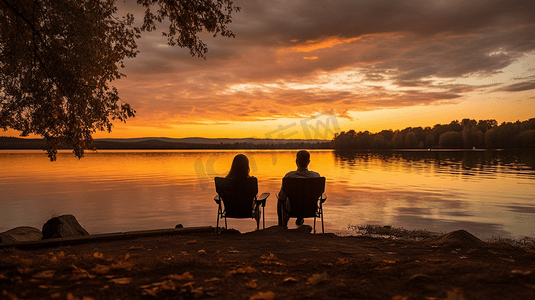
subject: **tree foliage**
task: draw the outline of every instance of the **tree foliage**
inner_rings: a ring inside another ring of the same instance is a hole
[[[46,138],[48,155],[52,161],[56,159],[57,148],[62,144],[70,146],[77,157],[83,157],[85,149],[92,149],[92,134],[98,131],[111,131],[115,120],[123,121],[135,115],[135,110],[119,98],[117,89],[109,83],[124,76],[121,70],[124,59],[135,57],[137,53],[136,39],[140,38],[141,32],[155,30],[157,22],[168,21],[170,25],[165,33],[169,45],[189,48],[191,56],[205,57],[208,48],[198,36],[201,30],[229,37],[235,36],[227,27],[231,20],[231,13],[240,10],[229,0],[137,0],[138,4],[146,7],[142,28],[133,27],[134,17],[130,14],[121,17],[117,15],[116,0],[0,0],[0,128],[5,130],[9,128],[20,131],[22,136],[36,134]]]
[[[384,130],[373,135],[367,131],[363,132],[356,132],[352,130],[335,134],[331,144],[336,149],[394,149],[449,148],[471,149],[474,147],[479,148],[496,149],[529,148],[535,148],[535,118],[520,122],[505,122],[499,125],[495,120],[478,120],[464,119],[460,122],[456,120],[444,125],[438,124],[432,127],[418,127],[414,128],[410,127],[402,130]],[[367,141],[372,140],[371,146]]]

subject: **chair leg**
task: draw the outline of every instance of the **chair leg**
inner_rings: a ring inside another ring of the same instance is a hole
[[[263,229],[265,229],[265,209],[266,208],[262,209],[262,215],[263,225]]]
[[[314,224],[313,229],[314,227],[313,231],[315,235],[316,233],[316,227],[315,229],[316,225],[316,216],[314,216],[314,222],[313,220]]]
[[[217,217],[216,228],[216,234],[218,234],[219,222],[219,221],[221,214],[221,204],[219,204],[218,209]]]
[[[322,233],[324,233],[324,225],[323,214],[323,210],[321,202],[320,204],[320,209],[321,217],[322,229]]]

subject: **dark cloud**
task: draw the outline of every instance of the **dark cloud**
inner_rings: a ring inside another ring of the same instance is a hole
[[[530,80],[532,81],[527,81],[510,85],[497,89],[498,91],[515,92],[522,91],[531,90],[535,89],[535,80]]]
[[[230,27],[236,34],[236,38],[212,37],[208,33],[201,36],[210,48],[206,60],[191,57],[188,50],[166,46],[166,39],[160,36],[165,24],[154,32],[144,34],[139,43],[140,54],[137,58],[126,62],[128,79],[118,83],[122,97],[138,109],[138,118],[159,118],[163,123],[166,119],[203,120],[211,118],[221,120],[254,120],[282,117],[302,117],[320,111],[330,110],[347,117],[349,111],[364,111],[387,108],[458,103],[466,93],[484,90],[503,83],[495,82],[483,85],[457,84],[448,81],[469,76],[482,77],[495,74],[535,51],[535,2],[531,0],[421,1],[360,0],[326,1],[315,0],[275,1],[234,1],[242,10],[234,15]],[[527,77],[523,82],[506,85],[494,91],[510,92],[535,89],[535,80]],[[129,2],[122,5],[121,11],[133,10],[138,16],[143,10]]]

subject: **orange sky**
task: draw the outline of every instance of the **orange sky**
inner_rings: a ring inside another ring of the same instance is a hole
[[[465,118],[478,119],[495,119],[499,122],[525,120],[535,117],[535,4],[532,0],[510,1],[415,1],[350,1],[246,1],[234,1],[242,10],[234,15],[231,27],[237,38],[202,36],[209,49],[206,60],[190,57],[188,50],[167,46],[159,30],[145,34],[138,42],[140,53],[135,59],[126,60],[123,71],[127,77],[113,83],[119,90],[121,98],[137,109],[137,116],[124,124],[116,122],[112,133],[98,132],[94,138],[159,137],[226,137],[233,138],[282,136],[286,138],[331,138],[334,131],[400,129],[410,126],[431,126]],[[121,3],[121,12],[137,12],[137,20],[141,22],[140,9],[135,3]],[[16,136],[15,131],[0,132],[0,135]],[[312,126],[321,134],[310,134]]]

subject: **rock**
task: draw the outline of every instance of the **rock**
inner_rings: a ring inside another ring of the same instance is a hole
[[[32,227],[25,226],[21,226],[7,231],[0,234],[0,243],[5,244],[10,244],[19,242],[32,241],[37,241],[42,238],[42,234],[40,230],[36,228]]]
[[[465,230],[457,230],[459,231],[454,231],[442,236],[434,238],[428,240],[427,243],[434,246],[457,248],[465,249],[467,248],[471,249],[484,248],[489,248],[490,246]]]
[[[175,229],[184,228],[182,224],[177,224],[175,227]]]
[[[241,232],[237,230],[232,228],[226,229],[223,227],[224,228],[219,228],[219,230],[218,234],[223,235],[241,235]]]
[[[43,226],[42,232],[43,236],[42,239],[61,238],[69,237],[86,236],[90,234],[81,226],[73,215],[63,215],[58,217],[55,217],[47,221]]]

